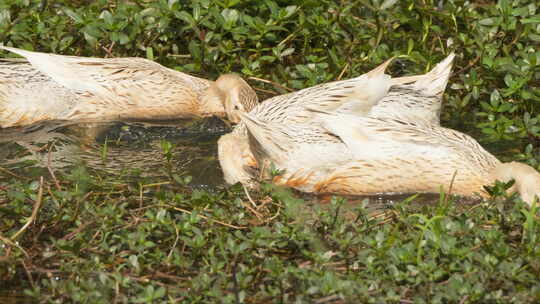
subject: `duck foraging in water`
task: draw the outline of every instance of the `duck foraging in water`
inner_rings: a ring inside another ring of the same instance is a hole
[[[121,119],[159,120],[210,116],[214,115],[228,119],[235,124],[239,119],[232,110],[250,111],[258,102],[256,92],[240,77],[233,74],[222,75],[215,82],[191,76],[162,66],[152,61],[141,58],[96,58],[56,55],[28,51],[4,46],[0,48],[17,54],[26,58],[29,62],[11,61],[0,61],[0,127],[6,127],[26,125],[45,120],[65,120],[104,121]]]
[[[368,195],[402,193],[438,193],[442,189],[466,197],[487,197],[484,186],[493,184],[497,180],[506,182],[514,178],[515,184],[510,190],[519,192],[523,200],[532,205],[536,195],[540,197],[540,174],[530,166],[516,162],[502,163],[478,144],[472,137],[457,131],[440,126],[439,119],[442,98],[450,73],[454,55],[452,54],[425,75],[395,78],[384,75],[385,63],[372,71],[357,78],[325,84],[269,99],[260,104],[249,113],[239,113],[243,120],[232,132],[221,137],[218,143],[218,152],[225,179],[230,184],[238,182],[253,186],[259,175],[258,170],[266,171],[271,163],[283,173],[273,178],[274,183],[288,186],[306,192],[352,195]],[[359,89],[370,91],[359,94]],[[365,96],[377,97],[375,101]]]

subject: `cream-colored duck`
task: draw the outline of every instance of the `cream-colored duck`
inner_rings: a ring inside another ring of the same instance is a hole
[[[56,55],[28,51],[4,46],[0,48],[17,54],[26,58],[29,62],[11,61],[0,62],[0,127],[25,125],[44,120],[74,120],[97,121],[124,119],[156,120],[211,116],[227,117],[231,122],[239,122],[239,117],[234,114],[233,110],[250,111],[257,103],[257,95],[241,77],[232,74],[222,75],[215,82],[191,76],[162,66],[152,61],[140,58],[111,58],[107,59]]]
[[[427,193],[437,193],[442,189],[467,197],[488,196],[482,186],[493,184],[497,180],[505,181],[516,179],[512,190],[519,192],[523,200],[532,203],[535,195],[540,197],[540,174],[531,167],[520,163],[501,163],[468,135],[440,126],[439,117],[442,96],[448,80],[454,55],[450,55],[427,74],[418,76],[394,78],[384,74],[386,63],[368,73],[353,79],[324,84],[267,100],[258,106],[248,114],[239,114],[244,118],[233,132],[220,138],[218,152],[225,179],[230,184],[238,182],[250,185],[260,177],[260,171],[267,171],[271,164],[283,172],[274,178],[274,182],[308,192],[350,195],[365,195],[420,192]]]

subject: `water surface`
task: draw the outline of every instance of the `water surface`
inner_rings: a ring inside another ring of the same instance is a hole
[[[217,159],[217,140],[226,130],[225,125],[217,119],[208,119],[199,122],[179,121],[163,123],[117,122],[72,124],[59,122],[48,122],[25,127],[11,128],[0,130],[0,176],[19,175],[33,178],[43,174],[48,175],[48,171],[59,172],[68,174],[77,167],[84,166],[93,172],[111,174],[125,179],[142,177],[159,181],[164,180],[171,171],[176,174],[193,176],[192,186],[213,187],[224,183]]]

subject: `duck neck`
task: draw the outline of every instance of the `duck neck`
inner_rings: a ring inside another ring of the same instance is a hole
[[[208,116],[215,115],[221,117],[225,117],[225,112],[224,101],[226,97],[224,93],[219,88],[216,83],[212,83],[205,93],[201,98],[200,111],[203,116]]]
[[[513,179],[515,183],[509,190],[512,192],[518,192],[524,201],[530,204],[533,202],[535,195],[540,196],[540,174],[532,166],[517,162],[511,162],[507,163],[502,163],[495,167],[492,174],[494,179],[504,182],[507,182]]]

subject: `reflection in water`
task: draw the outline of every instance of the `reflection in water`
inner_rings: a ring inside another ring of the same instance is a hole
[[[0,129],[0,168],[8,169],[21,175],[34,177],[44,173],[49,167],[55,171],[67,173],[82,164],[92,172],[111,174],[123,179],[141,177],[152,182],[159,182],[167,180],[169,170],[176,175],[189,175],[193,177],[192,186],[208,188],[225,185],[217,157],[217,139],[228,130],[219,119],[206,119],[195,122],[191,121],[178,121],[163,123],[138,123],[116,122],[100,123],[46,122],[25,127]],[[369,197],[347,197],[350,206],[358,206],[365,199],[369,199],[369,208],[378,209],[406,200],[410,194],[401,195],[385,195]],[[427,204],[439,202],[439,195],[421,195],[414,200],[416,204]],[[329,201],[331,196],[316,196],[305,194],[306,200],[324,204]],[[163,140],[169,141],[172,145],[169,164],[162,146]],[[0,169],[0,177],[7,174]],[[460,203],[471,203],[461,199]]]
[[[99,123],[69,124],[58,122],[48,122],[26,127],[0,130],[0,166],[22,175],[34,175],[32,171],[50,168],[56,171],[67,173],[72,169],[81,164],[93,171],[115,175],[124,178],[135,176],[154,178],[159,181],[167,177],[167,158],[162,147],[162,141],[165,140],[171,143],[170,157],[171,171],[177,174],[185,174],[193,176],[193,186],[213,187],[224,183],[218,163],[216,142],[218,137],[225,132],[225,126],[217,119],[208,119],[197,122],[178,121],[173,124],[125,123]]]

